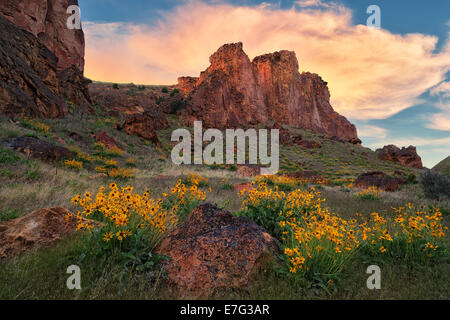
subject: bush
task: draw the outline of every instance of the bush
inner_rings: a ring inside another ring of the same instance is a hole
[[[119,90],[119,85],[118,84],[114,84],[113,83],[112,88],[117,90],[118,88]]]
[[[3,210],[0,210],[0,222],[5,221],[7,221],[15,219],[19,217],[19,213],[15,210],[10,208],[7,208]]]
[[[168,88],[165,87],[161,89],[161,92],[164,93],[168,93]]]
[[[449,178],[431,170],[427,170],[422,174],[420,178],[420,182],[424,192],[426,198],[434,200],[438,200],[446,198],[450,198],[450,182]]]

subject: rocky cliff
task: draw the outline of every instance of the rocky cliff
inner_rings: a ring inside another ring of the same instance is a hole
[[[284,124],[303,128],[347,140],[357,138],[356,128],[344,117],[335,112],[330,103],[330,94],[326,83],[318,75],[309,73],[299,73],[298,59],[293,51],[282,51],[257,57],[252,62],[243,50],[242,43],[223,45],[219,50],[210,57],[210,67],[202,73],[199,78],[187,77],[179,77],[179,88],[187,96],[189,120],[200,119],[204,121],[206,126],[219,128],[232,127],[247,127],[251,125],[273,121],[278,124]]]
[[[17,27],[0,15],[0,114],[39,117],[61,117],[66,115],[67,109],[60,91],[57,73],[57,59],[55,55],[32,34]]]
[[[67,12],[68,7],[72,5],[78,5],[78,0],[2,0],[0,3],[0,15],[2,15],[16,26],[31,33],[57,57],[56,62],[57,76],[61,93],[67,100],[86,107],[90,100],[87,88],[83,74],[84,70],[84,55],[85,49],[84,34],[82,30],[70,29],[67,26],[67,21],[70,16]],[[28,59],[32,60],[33,49],[28,55]]]

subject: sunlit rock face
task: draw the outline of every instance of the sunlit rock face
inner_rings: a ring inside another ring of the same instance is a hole
[[[347,140],[357,138],[356,128],[344,117],[335,112],[330,103],[330,94],[326,83],[318,75],[309,73],[299,73],[299,64],[295,53],[291,51],[281,51],[260,56],[251,61],[243,50],[242,43],[223,45],[219,50],[210,57],[210,67],[200,74],[200,78],[186,77],[179,78],[179,88],[187,96],[189,121],[197,119],[203,120],[208,127],[224,128],[235,127],[247,127],[257,124],[273,121],[278,124],[284,124],[303,128]]]

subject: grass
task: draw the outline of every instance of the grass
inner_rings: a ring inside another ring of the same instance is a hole
[[[7,137],[33,134],[39,138],[58,144],[52,135],[60,137],[67,143],[66,147],[74,147],[84,154],[74,154],[75,160],[83,163],[81,169],[77,163],[77,169],[65,168],[63,163],[56,166],[33,160],[0,146],[0,220],[5,221],[19,217],[40,208],[61,206],[76,211],[69,198],[89,190],[93,192],[115,180],[109,177],[95,177],[95,167],[105,165],[105,160],[88,160],[96,157],[96,152],[101,152],[100,156],[117,161],[117,168],[129,167],[135,171],[134,178],[119,184],[132,184],[137,192],[143,192],[147,187],[151,188],[153,197],[163,194],[181,178],[188,182],[191,173],[206,177],[207,181],[201,181],[201,187],[208,191],[208,200],[235,214],[241,209],[242,200],[234,189],[235,185],[249,182],[248,178],[239,177],[236,166],[213,166],[209,168],[198,166],[177,167],[170,163],[170,132],[181,124],[176,118],[168,117],[171,128],[157,132],[162,145],[160,149],[135,137],[113,129],[111,119],[105,113],[90,117],[76,112],[67,119],[45,120],[45,124],[51,128],[48,133],[0,119],[0,141]],[[7,260],[0,261],[0,299],[173,299],[178,297],[164,282],[164,275],[157,270],[141,272],[125,267],[118,252],[100,258],[93,251],[92,239],[83,233],[78,233],[50,247],[41,248]],[[315,282],[296,284],[281,276],[275,262],[274,266],[260,271],[251,285],[243,289],[218,292],[214,298],[246,299],[448,299],[449,268],[448,259],[430,265],[390,261],[370,261],[355,253],[346,263],[338,280],[323,288]],[[444,224],[450,227],[450,206],[447,200],[436,201],[425,199],[420,185],[412,183],[393,193],[380,192],[375,200],[357,196],[358,191],[349,186],[350,182],[361,173],[371,170],[380,170],[392,176],[397,170],[418,176],[418,171],[379,160],[374,152],[362,147],[329,141],[302,129],[288,128],[295,133],[302,134],[305,139],[321,143],[322,149],[301,151],[297,146],[281,146],[282,164],[285,173],[307,170],[315,171],[332,181],[332,185],[321,186],[320,190],[326,200],[326,206],[342,218],[353,219],[356,213],[366,216],[375,211],[385,216],[390,215],[391,207],[398,207],[410,202],[425,206],[439,206],[444,215]],[[97,150],[90,134],[101,129],[107,131],[120,145],[123,153],[105,154],[106,150]],[[373,291],[366,288],[367,266],[372,263],[379,263],[382,271],[382,289]],[[73,264],[80,265],[82,272],[82,291],[71,291],[66,289],[67,267]],[[83,142],[79,142],[68,136],[73,131],[83,137]],[[292,191],[292,186],[279,184],[287,192]],[[162,155],[167,160],[158,160]]]

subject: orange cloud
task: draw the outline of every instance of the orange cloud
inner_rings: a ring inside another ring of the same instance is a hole
[[[295,51],[299,59],[300,71],[308,71],[320,74],[329,84],[333,105],[338,112],[355,119],[385,118],[417,103],[420,95],[444,80],[446,72],[450,70],[450,44],[440,52],[434,53],[438,38],[421,34],[396,35],[384,30],[373,29],[362,25],[352,26],[352,12],[340,5],[330,10],[283,10],[264,5],[256,7],[238,6],[221,3],[215,4],[193,1],[184,4],[165,14],[155,26],[118,23],[108,24],[84,23],[87,43],[86,52],[86,75],[95,80],[149,84],[175,84],[178,76],[185,75],[196,76],[209,65],[208,58],[220,46],[225,43],[243,41],[245,50],[251,58],[258,55],[283,49]]]

